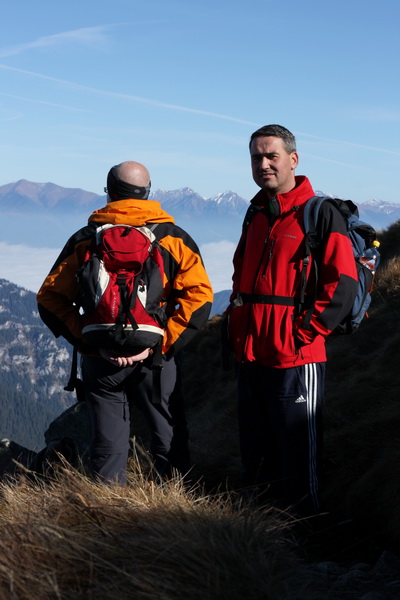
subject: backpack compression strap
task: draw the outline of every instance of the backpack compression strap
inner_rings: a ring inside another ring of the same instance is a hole
[[[116,281],[120,291],[120,303],[119,312],[116,320],[115,335],[115,341],[122,346],[126,340],[126,335],[124,325],[127,318],[134,330],[138,330],[138,324],[131,313],[128,298],[128,293],[126,283],[127,276],[123,274],[118,274]],[[136,284],[134,288],[138,288]]]

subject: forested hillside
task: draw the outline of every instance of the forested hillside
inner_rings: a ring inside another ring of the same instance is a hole
[[[63,390],[68,378],[70,366],[70,346],[62,340],[56,340],[49,330],[44,326],[38,315],[35,294],[19,287],[1,278],[0,281],[0,438],[9,438],[26,447],[39,450],[44,444],[43,434],[49,423],[69,405],[75,401],[74,397]]]

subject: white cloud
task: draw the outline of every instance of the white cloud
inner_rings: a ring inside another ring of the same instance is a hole
[[[0,241],[0,277],[36,293],[47,275],[59,254],[60,249],[48,248],[35,248],[22,245],[11,245]],[[236,244],[226,240],[202,245],[200,249],[214,292],[231,289],[232,265],[232,260]]]
[[[41,248],[34,248],[23,245],[10,245],[0,241],[0,277],[34,292],[38,291],[42,283],[56,259],[60,251],[59,249]]]
[[[63,44],[72,44],[97,46],[104,44],[107,38],[104,25],[79,29],[41,37],[34,41],[16,45],[6,48],[0,49],[0,57],[6,57],[20,54],[28,50],[39,48],[53,47]]]
[[[225,240],[222,241],[209,243],[201,245],[200,249],[207,272],[213,287],[214,292],[231,289],[232,285],[232,275],[233,271],[232,260],[236,245],[232,242]]]

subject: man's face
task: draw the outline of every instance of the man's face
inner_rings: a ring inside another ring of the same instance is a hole
[[[295,169],[298,163],[298,156],[296,152],[288,153],[285,148],[283,139],[272,136],[266,136],[253,139],[250,149],[253,179],[258,186],[267,192],[269,197],[273,197],[279,194],[286,193],[295,187]]]

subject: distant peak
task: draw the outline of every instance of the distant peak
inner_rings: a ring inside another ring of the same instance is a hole
[[[236,193],[230,190],[227,191],[223,192],[222,192],[215,195],[207,199],[209,201],[213,201],[217,203],[217,204],[224,203],[232,203],[243,202],[243,201],[247,202],[246,200],[241,197]]]
[[[373,206],[382,206],[390,203],[388,203],[376,198],[363,202],[364,205]]]

